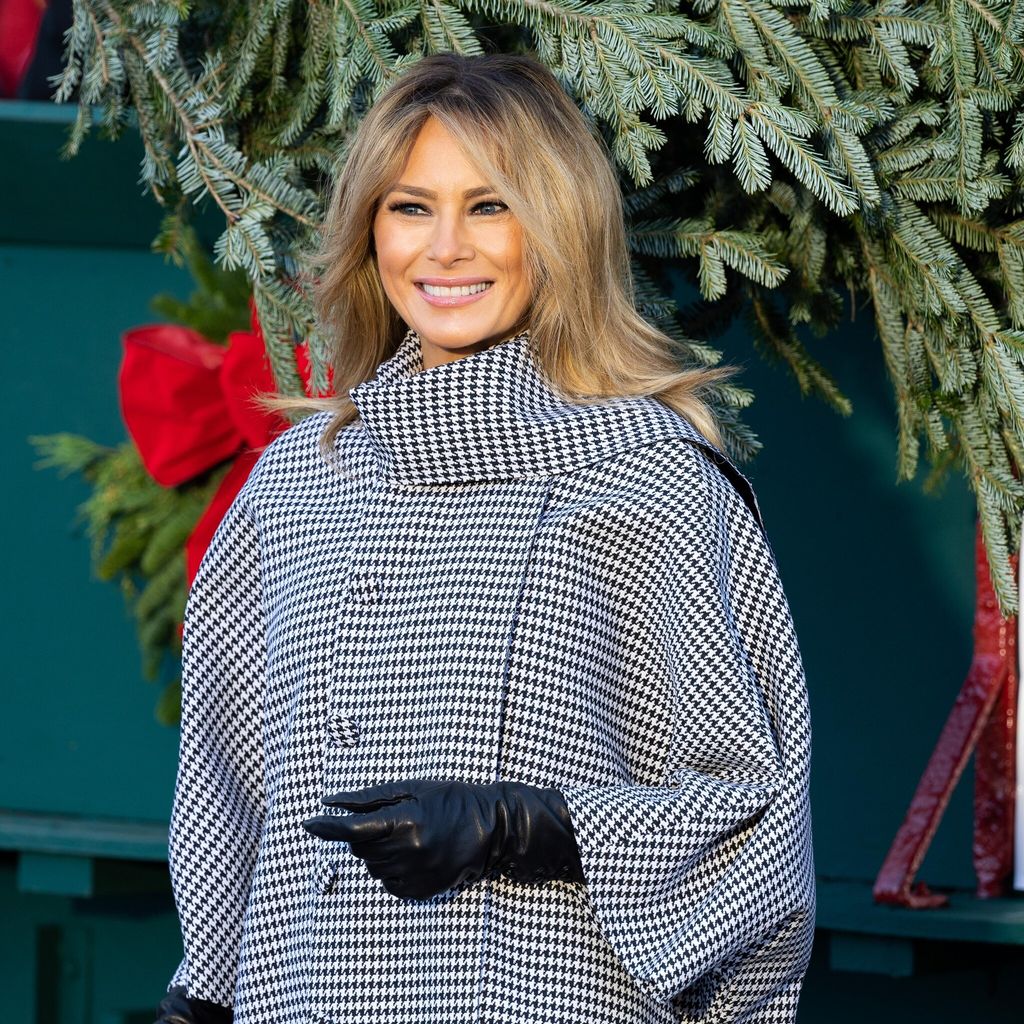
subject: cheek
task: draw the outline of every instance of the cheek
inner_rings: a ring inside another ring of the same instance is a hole
[[[393,233],[389,232],[386,226],[378,220],[375,224],[373,229],[374,245],[378,270],[384,280],[392,273],[395,262],[395,250]]]
[[[398,224],[392,219],[386,216],[380,216],[375,220],[373,231],[378,267],[382,277],[398,278],[406,272],[416,257],[417,238],[416,233]]]
[[[531,295],[533,291],[531,280],[531,273],[522,239],[522,234],[519,230],[511,250],[514,254],[514,264],[517,276],[517,290],[525,296]]]
[[[503,246],[503,264],[508,274],[515,279],[515,286],[521,290],[525,285],[526,269],[523,250],[521,227],[517,224],[509,227],[505,232],[502,240]]]
[[[403,301],[400,284],[402,268],[402,260],[396,244],[397,240],[394,232],[388,230],[385,225],[375,225],[373,233],[377,273],[384,292],[391,304],[397,308],[401,308]]]

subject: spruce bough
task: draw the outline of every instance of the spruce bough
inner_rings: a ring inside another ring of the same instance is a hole
[[[1024,167],[1024,1],[934,0],[915,2],[704,0],[680,4],[648,0],[345,0],[77,1],[56,99],[80,104],[65,150],[73,155],[97,116],[107,136],[137,129],[143,142],[142,180],[169,212],[155,246],[173,254],[194,200],[209,196],[226,220],[214,252],[222,268],[243,268],[251,280],[278,387],[297,394],[303,390],[293,357],[296,339],[310,339],[315,389],[327,388],[326,341],[316,333],[299,253],[315,240],[331,177],[355,125],[377,94],[410,64],[429,52],[529,51],[549,66],[605,138],[621,173],[634,257],[637,302],[644,314],[678,341],[681,354],[708,365],[721,360],[711,340],[738,316],[746,317],[760,347],[789,366],[801,389],[847,415],[851,404],[805,343],[808,328],[819,337],[835,327],[846,308],[871,308],[898,410],[897,480],[913,479],[923,453],[931,466],[927,487],[956,467],[974,492],[1002,614],[1018,611],[1009,554],[1017,549],[1024,491],[1024,229],[1021,186]],[[734,456],[749,460],[761,445],[740,417],[751,391],[725,381],[709,393]],[[669,299],[665,268],[676,261],[690,275],[701,298],[684,310]]]

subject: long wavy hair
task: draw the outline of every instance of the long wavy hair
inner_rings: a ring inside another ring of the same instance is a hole
[[[722,433],[700,391],[738,371],[736,366],[682,366],[673,339],[646,321],[636,310],[620,186],[605,144],[545,65],[526,55],[496,54],[465,56],[448,52],[427,56],[405,71],[379,97],[356,129],[335,182],[316,250],[302,256],[313,270],[313,301],[320,328],[330,340],[334,396],[317,398],[264,395],[261,405],[289,414],[328,409],[334,413],[320,440],[325,455],[331,456],[338,431],[358,416],[347,390],[373,376],[378,365],[392,354],[408,329],[391,305],[378,274],[372,231],[377,206],[401,173],[420,127],[432,115],[451,133],[519,221],[533,299],[515,333],[527,327],[536,360],[553,384],[569,402],[614,396],[654,396],[678,412],[721,449]]]

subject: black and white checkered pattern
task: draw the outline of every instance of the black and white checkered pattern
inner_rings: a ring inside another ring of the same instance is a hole
[[[803,669],[789,610],[750,484],[686,420],[655,399],[617,398],[576,406],[557,395],[530,356],[530,334],[423,371],[418,338],[411,330],[373,378],[350,391],[361,416],[339,434],[333,466],[317,450],[328,413],[308,417],[269,444],[213,538],[190,593],[185,623],[181,755],[170,834],[170,864],[186,953],[172,979],[195,995],[234,1007],[236,1024],[711,1024],[793,1021],[813,935],[814,887],[808,790],[810,727]],[[346,845],[317,839],[300,827],[325,794],[416,775],[483,783],[505,779],[562,789],[573,819],[587,884],[488,879],[421,901],[391,896]]]

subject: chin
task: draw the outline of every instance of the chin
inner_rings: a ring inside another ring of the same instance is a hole
[[[507,336],[508,330],[488,328],[474,329],[470,327],[458,328],[451,327],[440,331],[433,331],[426,324],[421,328],[413,324],[414,328],[421,339],[425,339],[431,344],[446,351],[455,352],[483,344],[492,344]]]

